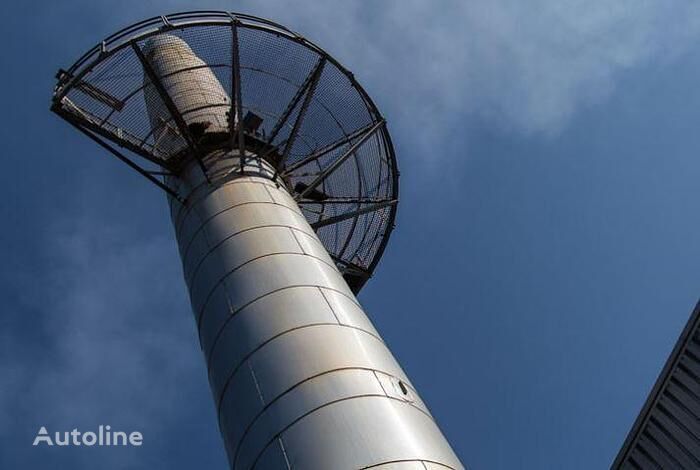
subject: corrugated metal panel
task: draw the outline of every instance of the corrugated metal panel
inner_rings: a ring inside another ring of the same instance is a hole
[[[613,469],[700,469],[700,302],[696,307],[654,386],[642,410],[612,466]]]

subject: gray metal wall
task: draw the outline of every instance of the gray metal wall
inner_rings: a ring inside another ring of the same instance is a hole
[[[689,321],[659,377],[612,467],[614,469],[700,469],[700,303],[695,309]]]
[[[181,256],[222,433],[231,465],[237,469],[263,469],[346,470],[366,468],[425,469],[463,468],[413,386],[373,326],[292,197],[264,163],[251,157],[240,175],[238,155],[211,154],[203,161],[213,182],[208,184],[198,164],[192,163],[177,177],[167,183],[188,200],[185,206],[171,199],[171,212]],[[229,102],[220,98],[214,75],[207,76],[200,67],[195,77],[168,80],[167,87],[179,110]],[[167,57],[202,65],[182,41],[171,39],[148,45],[148,55],[160,75],[171,70]],[[154,123],[160,114],[154,100],[148,106]],[[222,114],[212,120],[220,123],[229,106],[218,107]],[[200,88],[210,91],[202,94],[187,91]]]

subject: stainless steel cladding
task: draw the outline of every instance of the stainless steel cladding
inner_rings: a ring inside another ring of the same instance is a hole
[[[206,11],[184,13],[144,20],[109,37],[60,74],[51,109],[166,192],[219,421],[231,467],[240,470],[259,469],[348,470],[372,468],[437,470],[463,468],[412,384],[364,312],[355,295],[372,275],[394,226],[398,196],[398,172],[394,151],[384,118],[353,75],[318,46],[281,25],[248,15]]]
[[[460,464],[412,384],[385,345],[298,206],[266,162],[258,159],[246,166],[242,177],[237,158],[213,158],[207,172],[213,175],[226,175],[208,184],[198,165],[190,165],[179,178],[171,179],[173,189],[187,198],[187,204],[172,203],[172,214],[186,278],[222,432],[231,466],[238,469],[354,469],[395,465],[424,468],[423,462],[459,469]],[[209,105],[227,101],[219,96],[216,77],[206,68],[197,68],[197,74],[170,83],[181,109],[212,109]],[[170,58],[178,58],[177,68],[196,68],[202,63],[180,39],[168,39],[150,43],[148,54],[159,76],[171,71]],[[148,106],[154,123],[163,114],[161,109]],[[197,90],[212,90],[216,93],[193,93]]]
[[[270,179],[269,175],[234,177],[212,187],[205,182],[199,169],[193,165],[184,175],[178,190],[191,189],[188,206],[173,204],[173,218],[202,347],[209,369],[209,375],[222,433],[232,467],[239,469],[300,468],[304,469],[423,468],[463,468],[413,386],[384,343],[298,207],[283,186]]]

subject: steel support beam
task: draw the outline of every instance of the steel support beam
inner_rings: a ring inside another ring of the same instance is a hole
[[[312,228],[315,230],[322,227],[338,223],[357,216],[376,211],[386,207],[396,205],[399,200],[392,200],[377,204],[376,204],[353,211],[352,211],[335,216],[320,220],[311,224]]]
[[[293,173],[297,169],[302,167],[347,144],[351,142],[358,137],[363,135],[371,130],[375,124],[374,122],[353,132],[334,142],[316,151],[304,158],[287,166],[282,173],[283,177]]]
[[[317,71],[326,64],[323,58],[318,61],[316,65],[307,76],[302,84],[298,89],[294,96],[287,105],[284,111],[277,121],[270,133],[267,140],[268,144],[271,144],[288,119],[299,102],[311,85],[314,80],[317,81],[321,74]]]
[[[335,160],[318,175],[303,191],[295,196],[295,200],[300,200],[309,194],[317,187],[332,173],[336,170],[362,145],[381,128],[385,125],[385,121],[382,119],[376,123],[356,142],[342,155]]]
[[[230,118],[231,148],[234,148],[234,140],[237,136],[237,146],[239,150],[239,167],[240,173],[243,173],[245,164],[245,140],[244,131],[242,123],[242,91],[240,69],[240,53],[238,31],[238,26],[239,20],[234,16],[232,16],[231,24],[232,44],[232,65],[231,76],[232,82]]]
[[[319,61],[314,69],[309,82],[307,91],[296,118],[284,149],[279,161],[276,166],[277,171],[281,171],[283,169],[290,152],[298,135],[299,130],[302,124],[309,106],[314,95],[315,90],[322,73],[327,58],[322,57]]]
[[[150,172],[142,168],[130,159],[104,141],[92,132],[70,119],[65,119],[82,133],[100,145],[100,146],[141,175],[169,194],[178,201],[183,204],[186,202],[181,196],[151,174],[156,172]]]

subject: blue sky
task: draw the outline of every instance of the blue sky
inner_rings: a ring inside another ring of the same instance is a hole
[[[211,2],[206,7],[247,12],[279,21],[321,45],[355,73],[388,119],[402,173],[398,226],[375,276],[360,295],[362,303],[412,379],[462,460],[473,469],[591,469],[609,466],[700,294],[700,245],[697,195],[700,106],[700,7],[689,1],[456,1],[308,2],[267,1]],[[0,462],[1,468],[225,468],[225,458],[163,195],[47,111],[55,73],[112,31],[151,15],[205,7],[199,2],[14,2],[5,6],[3,69],[3,159],[0,246],[2,250],[0,337]],[[101,424],[144,433],[143,448],[35,448],[30,445],[40,425],[52,430],[89,429]]]

